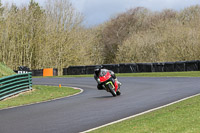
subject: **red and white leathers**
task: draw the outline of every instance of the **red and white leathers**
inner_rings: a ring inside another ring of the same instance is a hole
[[[100,90],[104,89],[101,82],[100,83],[100,78],[99,77],[104,74],[108,72],[109,72],[112,78],[112,80],[111,80],[113,83],[115,87],[115,91],[116,91],[120,88],[121,84],[117,79],[113,71],[105,69],[99,69],[95,70],[95,72],[94,77],[97,82],[98,83],[97,88]]]

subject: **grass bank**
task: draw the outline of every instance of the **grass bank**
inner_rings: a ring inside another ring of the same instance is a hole
[[[81,91],[72,88],[66,87],[60,87],[62,88],[51,86],[33,85],[33,89],[34,88],[32,91],[24,93],[10,99],[5,99],[7,100],[0,101],[0,109],[16,106],[24,105],[29,104],[45,101],[54,99],[64,97],[75,94]]]
[[[7,66],[0,62],[0,78],[2,78],[2,77],[16,74],[13,70],[7,67]]]
[[[180,133],[178,132],[185,133],[198,133],[200,130],[200,102],[200,96],[195,96],[197,97],[192,98],[161,109],[133,118],[102,128],[99,129],[91,132],[92,133],[142,133],[146,132],[161,133]]]

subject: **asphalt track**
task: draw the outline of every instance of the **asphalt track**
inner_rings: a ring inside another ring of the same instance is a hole
[[[122,95],[118,97],[112,97],[111,94],[104,91],[98,91],[96,88],[96,83],[93,78],[41,78],[33,79],[33,84],[48,85],[53,85],[57,86],[62,83],[62,86],[65,86],[79,87],[85,90],[83,93],[78,95],[53,101],[8,109],[0,110],[0,133],[75,133],[87,130],[116,120],[143,112],[147,110],[167,104],[181,99],[186,97],[200,93],[200,78],[136,78],[120,77],[119,80],[123,84],[121,89]]]

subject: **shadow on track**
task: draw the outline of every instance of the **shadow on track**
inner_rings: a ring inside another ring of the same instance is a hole
[[[105,99],[112,98],[116,98],[112,96],[101,96],[99,97],[94,97],[92,98],[101,99]]]

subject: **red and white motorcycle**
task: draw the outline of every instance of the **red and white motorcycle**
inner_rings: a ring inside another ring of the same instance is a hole
[[[109,71],[110,70],[103,69],[98,70],[100,71],[98,75],[98,79],[97,80],[98,84],[101,84],[102,86],[106,91],[111,93],[114,97],[121,94],[120,89],[119,90],[120,85],[118,85],[118,83],[111,75]]]

